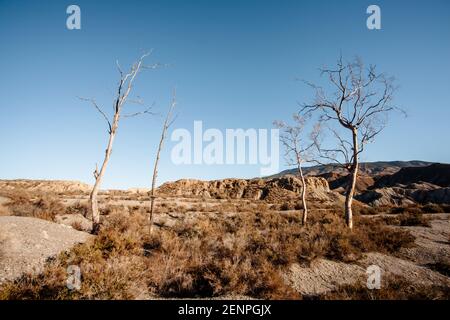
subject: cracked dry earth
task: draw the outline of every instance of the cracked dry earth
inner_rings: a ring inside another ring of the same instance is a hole
[[[296,290],[306,296],[316,296],[333,290],[343,285],[361,283],[365,283],[367,278],[366,268],[371,265],[376,265],[381,268],[382,276],[395,275],[404,277],[408,282],[426,285],[440,284],[450,287],[450,278],[436,271],[430,269],[429,265],[445,261],[450,262],[450,214],[431,214],[431,227],[401,227],[409,230],[416,238],[414,247],[401,249],[397,257],[379,253],[366,253],[363,258],[351,264],[320,259],[313,261],[310,266],[304,267],[294,263],[282,277]]]

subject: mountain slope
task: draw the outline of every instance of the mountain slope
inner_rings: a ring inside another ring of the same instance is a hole
[[[443,164],[438,163],[425,167],[406,167],[401,169],[394,174],[387,176],[382,177],[376,181],[374,188],[387,187],[391,187],[400,184],[406,185],[421,182],[425,182],[433,184],[442,187],[450,187],[450,164]]]
[[[360,165],[360,173],[372,176],[377,175],[381,175],[392,174],[398,171],[403,168],[412,167],[424,167],[433,164],[432,162],[421,161],[417,160],[410,161],[388,161],[366,162],[362,162]],[[306,175],[315,175],[313,176],[324,175],[322,174],[333,172],[345,175],[347,172],[338,165],[334,164],[329,164],[325,165],[320,165],[303,168]],[[288,174],[297,174],[296,169],[288,169],[267,178],[281,177]]]

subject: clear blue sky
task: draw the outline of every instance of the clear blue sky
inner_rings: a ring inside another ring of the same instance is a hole
[[[363,161],[417,159],[450,163],[449,135],[450,131],[450,1],[435,1],[214,1],[38,1],[0,0],[0,151],[0,178],[69,179],[93,183],[92,171],[96,162],[101,162],[107,140],[106,127],[102,119],[89,104],[78,100],[77,96],[94,97],[110,111],[117,78],[116,59],[125,67],[145,50],[155,48],[151,61],[171,64],[166,68],[145,72],[137,80],[134,92],[150,103],[154,101],[156,111],[166,111],[173,85],[177,87],[179,116],[173,127],[192,129],[194,120],[202,120],[206,128],[272,128],[272,120],[286,119],[297,110],[297,101],[311,100],[311,91],[294,78],[318,80],[317,68],[325,64],[333,64],[341,52],[346,57],[361,56],[365,62],[377,64],[380,69],[396,76],[400,85],[396,102],[410,113],[406,120],[399,116],[392,117],[389,125],[362,157]],[[145,116],[122,121],[103,187],[109,188],[148,187],[161,125],[161,118]],[[159,183],[180,178],[198,178],[253,177],[259,174],[259,166],[174,166],[169,159],[172,143],[168,143],[162,156]],[[366,7],[377,3],[382,9],[382,31],[369,31],[366,27]],[[74,3],[81,7],[82,30],[66,30],[66,7]]]

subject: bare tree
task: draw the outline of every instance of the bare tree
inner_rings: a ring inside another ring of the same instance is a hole
[[[308,142],[304,137],[305,125],[307,119],[295,113],[293,116],[294,125],[290,125],[282,121],[275,121],[274,125],[281,130],[280,139],[285,150],[285,154],[286,164],[289,166],[296,166],[302,182],[301,201],[303,209],[302,224],[305,225],[307,221],[308,213],[308,209],[306,200],[307,186],[303,172],[302,165],[305,163],[311,162],[314,156],[314,150],[315,142],[318,141],[318,136],[319,130],[318,126],[314,126],[314,128],[310,135],[311,138]]]
[[[160,139],[158,146],[153,172],[152,183],[150,194],[151,203],[150,206],[150,211],[148,219],[149,227],[149,233],[152,234],[153,228],[153,223],[154,203],[156,198],[155,193],[156,181],[158,173],[158,166],[160,158],[160,154],[162,150],[166,136],[167,131],[175,119],[173,117],[173,111],[176,105],[176,94],[175,89],[173,92],[172,101],[169,107],[166,117],[164,121]]]
[[[316,145],[319,152],[321,161],[332,161],[339,164],[348,171],[349,181],[346,189],[345,212],[346,225],[351,229],[353,228],[352,203],[357,179],[359,163],[359,156],[364,150],[365,145],[373,140],[385,127],[388,115],[392,110],[400,110],[392,104],[393,96],[396,89],[394,85],[395,79],[387,76],[383,73],[378,73],[375,66],[371,65],[366,68],[361,59],[357,58],[353,61],[343,64],[342,57],[338,60],[336,68],[332,69],[326,68],[320,69],[322,74],[328,77],[330,88],[328,95],[323,87],[308,83],[315,91],[316,97],[314,103],[303,105],[299,113],[305,116],[318,112],[320,121],[330,130],[337,142],[337,146],[328,148],[323,146],[322,142],[317,140]]]
[[[117,133],[119,122],[121,117],[133,117],[141,114],[150,113],[150,108],[143,111],[130,114],[121,115],[122,110],[132,89],[134,81],[142,69],[149,68],[154,68],[158,65],[148,66],[144,66],[143,61],[150,53],[146,53],[139,58],[132,66],[129,72],[125,74],[117,62],[117,67],[120,75],[120,79],[118,84],[116,97],[113,103],[113,114],[112,121],[94,99],[79,98],[90,102],[106,121],[108,126],[108,133],[109,137],[102,165],[98,171],[97,164],[94,173],[95,183],[91,192],[90,195],[89,201],[93,224],[92,229],[92,233],[98,233],[100,226],[100,218],[98,206],[98,201],[97,197],[103,177],[111,155],[114,140]],[[141,100],[135,101],[131,101],[139,104],[143,104]]]

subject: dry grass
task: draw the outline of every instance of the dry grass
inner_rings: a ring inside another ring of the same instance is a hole
[[[427,217],[423,216],[423,214],[419,213],[415,213],[408,212],[400,214],[393,216],[383,217],[383,219],[386,223],[390,225],[401,226],[416,226],[431,227],[430,223],[431,219]]]
[[[82,203],[79,201],[76,202],[76,203],[72,205],[67,207],[65,211],[67,215],[68,214],[80,214],[84,216],[84,217],[88,217],[89,209],[89,207],[87,203]]]
[[[446,261],[445,262],[444,260],[433,263],[425,265],[430,269],[438,272],[445,276],[450,277],[450,261]]]
[[[110,207],[102,230],[95,239],[85,244],[77,246],[70,252],[49,263],[44,272],[37,276],[28,275],[19,280],[5,284],[0,289],[0,299],[128,299],[137,297],[143,292],[150,296],[169,297],[209,297],[233,294],[272,299],[302,298],[281,279],[281,271],[294,262],[306,263],[318,257],[342,261],[352,261],[359,258],[363,252],[378,251],[392,254],[402,247],[411,245],[414,239],[408,232],[394,229],[385,225],[382,221],[356,217],[354,232],[348,232],[340,215],[327,211],[312,211],[308,227],[302,227],[297,212],[280,213],[269,210],[267,204],[249,205],[245,211],[231,216],[220,214],[211,217],[204,215],[195,220],[178,220],[174,227],[156,230],[152,237],[148,237],[146,223],[146,210],[142,208],[126,209],[122,207]],[[82,271],[82,286],[80,291],[71,291],[66,288],[66,268],[70,265],[79,265]],[[224,202],[219,210],[228,209],[229,203]]]
[[[2,194],[10,199],[7,205],[12,215],[18,216],[33,217],[42,219],[52,221],[57,214],[63,214],[65,211],[65,207],[56,196],[49,194],[31,194],[24,191],[16,191],[4,193]]]
[[[380,289],[369,290],[364,284],[345,285],[329,293],[320,296],[320,299],[329,300],[434,300],[438,299],[442,300],[446,300],[450,299],[450,288],[438,284],[431,286],[424,285],[420,283],[414,284],[398,276],[390,276],[384,279]]]
[[[422,205],[418,204],[407,206],[402,207],[384,208],[385,211],[390,213],[393,214],[410,213],[414,214],[429,213],[450,213],[450,204],[439,204],[427,203],[429,204]]]

